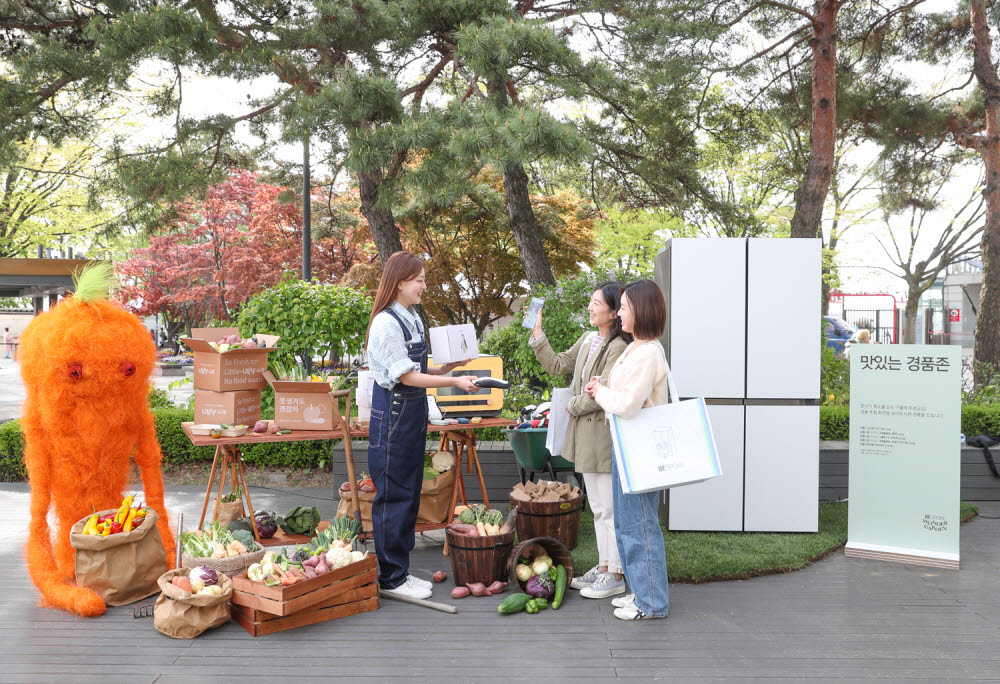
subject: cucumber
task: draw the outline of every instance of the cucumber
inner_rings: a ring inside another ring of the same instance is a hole
[[[559,609],[563,600],[567,586],[567,571],[563,565],[558,565],[555,583],[554,597],[551,606],[553,610]]]
[[[498,607],[498,613],[504,615],[515,614],[524,610],[528,602],[533,597],[524,593],[515,593],[502,601]]]

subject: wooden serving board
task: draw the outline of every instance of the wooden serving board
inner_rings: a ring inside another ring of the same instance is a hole
[[[236,604],[282,616],[287,616],[351,590],[377,581],[377,563],[375,555],[369,555],[364,559],[315,578],[302,581],[290,586],[278,586],[270,587],[260,582],[253,582],[245,574],[233,578],[234,591],[232,601]]]

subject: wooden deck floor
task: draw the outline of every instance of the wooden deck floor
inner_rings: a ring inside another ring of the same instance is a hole
[[[160,636],[149,619],[133,619],[131,607],[113,608],[102,618],[83,620],[37,606],[37,592],[28,580],[21,549],[26,537],[28,494],[24,484],[0,484],[0,644],[0,682],[90,682],[165,683],[385,681],[463,682],[657,680],[704,682],[889,679],[894,680],[1000,680],[1000,521],[980,518],[962,527],[962,571],[952,572],[848,558],[840,552],[799,573],[696,586],[672,585],[670,618],[625,624],[612,616],[609,601],[584,600],[573,591],[559,612],[501,617],[495,612],[498,598],[458,600],[459,614],[450,615],[386,600],[379,611],[254,639],[233,622],[189,642]],[[426,577],[436,569],[451,571],[448,559],[440,554],[441,532],[418,541],[411,570]],[[198,489],[181,487],[167,491],[170,508],[195,516],[200,509]],[[265,507],[286,510],[301,497],[255,489],[253,499]],[[315,499],[323,515],[333,515],[336,502]],[[446,584],[437,590],[435,599],[451,602]],[[298,493],[330,498],[329,490],[302,490]],[[986,504],[983,514],[1000,516],[1000,505]]]

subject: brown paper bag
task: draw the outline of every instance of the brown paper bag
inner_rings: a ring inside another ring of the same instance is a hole
[[[216,499],[217,511],[217,520],[221,522],[228,522],[245,517],[244,509],[242,499],[237,499],[237,501],[229,503],[225,502],[221,502]]]
[[[154,625],[157,630],[170,637],[188,639],[196,637],[208,629],[220,626],[229,621],[231,616],[229,602],[233,592],[232,580],[225,573],[219,573],[219,584],[223,589],[223,595],[193,595],[170,583],[175,575],[188,575],[189,570],[181,568],[169,571],[159,577],[157,583],[161,593],[154,606]]]
[[[164,546],[156,524],[159,516],[150,507],[142,524],[136,529],[103,537],[81,534],[90,515],[76,523],[71,530],[70,543],[76,551],[75,558],[75,571],[77,584],[95,591],[108,605],[117,606],[131,603],[156,593],[158,577],[168,570],[168,565]],[[100,517],[118,509],[112,509],[99,512]]]
[[[370,532],[373,530],[372,519],[372,503],[376,493],[358,491],[359,502],[364,532]],[[351,499],[351,494],[348,490],[347,492],[340,492],[341,500],[337,510],[337,516],[344,516],[350,518],[353,516],[353,505]]]
[[[453,488],[455,476],[455,469],[451,468],[432,479],[425,479],[422,484],[420,504],[417,520],[418,523],[436,524],[451,520],[453,516],[452,501]]]

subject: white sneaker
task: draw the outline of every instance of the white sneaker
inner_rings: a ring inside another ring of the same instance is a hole
[[[573,578],[570,583],[570,587],[576,589],[582,589],[589,586],[595,582],[602,573],[598,570],[597,566],[595,566],[581,576]]]
[[[429,599],[432,595],[432,589],[420,586],[414,583],[409,576],[406,581],[402,584],[393,589],[380,588],[380,592],[387,594],[417,599]]]
[[[624,594],[626,590],[624,579],[615,579],[614,574],[610,573],[602,573],[590,586],[583,588],[580,592],[581,597],[595,599],[601,599],[622,594]]]
[[[637,607],[633,602],[623,608],[617,608],[614,612],[614,617],[624,620],[635,620],[658,619],[654,616],[651,616],[646,614]]]
[[[412,575],[407,575],[407,581],[428,589],[432,589],[433,585],[430,581],[425,580]]]
[[[617,608],[623,608],[630,605],[634,602],[636,594],[632,593],[625,596],[619,597],[621,598],[616,598],[611,601],[612,605]]]

